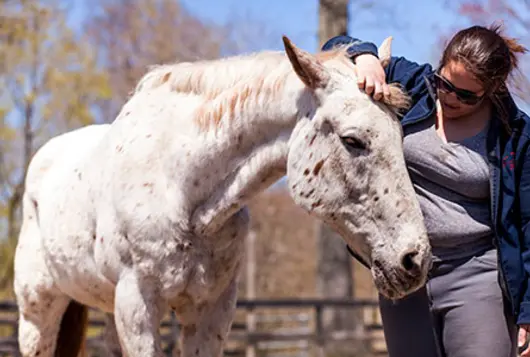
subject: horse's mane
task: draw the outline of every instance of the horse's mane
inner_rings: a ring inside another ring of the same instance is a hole
[[[192,62],[185,62],[152,66],[149,70],[139,81],[134,91],[138,92],[156,88],[162,85],[167,85],[174,91],[199,95],[209,98],[214,98],[224,90],[231,89],[236,85],[244,81],[251,83],[266,75],[279,70],[286,72],[290,71],[290,67],[283,52],[275,51],[264,51],[250,54],[207,60],[203,60]]]
[[[248,100],[266,92],[271,97],[280,93],[289,76],[294,75],[291,64],[283,51],[264,51],[255,53],[209,60],[204,60],[152,66],[140,80],[134,90],[133,94],[166,85],[174,92],[198,95],[208,99],[204,107],[199,110],[199,122],[202,126],[211,121],[217,124],[227,110],[233,115],[237,106],[243,107]],[[396,114],[409,107],[410,97],[396,84],[390,84],[390,96],[382,101],[390,110]],[[346,64],[352,66],[345,47],[337,47],[331,50],[315,53],[316,58],[323,63],[337,59],[337,66]],[[212,105],[211,100],[218,99],[223,92],[223,100]]]

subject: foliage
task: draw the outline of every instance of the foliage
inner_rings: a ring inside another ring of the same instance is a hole
[[[50,137],[66,130],[94,122],[95,116],[93,105],[97,100],[108,99],[111,94],[106,73],[97,67],[95,52],[82,36],[75,33],[66,22],[67,12],[57,3],[50,1],[20,1],[0,2],[0,139],[0,240],[2,252],[0,271],[0,288],[9,286],[13,273],[12,268],[13,248],[16,244],[20,219],[20,206],[27,166],[35,150]]]
[[[177,0],[136,0],[134,6],[130,6],[130,0],[97,0],[93,2],[95,9],[86,23],[86,30],[94,46],[101,49],[99,60],[106,69],[110,77],[110,83],[113,93],[112,100],[101,103],[106,121],[112,121],[139,79],[149,67],[155,64],[189,61],[219,57],[225,39],[223,30],[200,20],[189,13]]]

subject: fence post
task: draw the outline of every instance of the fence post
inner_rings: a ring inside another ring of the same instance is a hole
[[[250,231],[247,237],[246,244],[247,265],[246,284],[247,288],[246,294],[249,301],[254,300],[256,296],[255,287],[255,272],[256,268],[255,251],[255,246],[256,234],[254,231]],[[253,334],[256,329],[256,319],[253,306],[247,309],[246,319],[247,331],[247,336]],[[256,357],[256,343],[253,337],[247,340],[246,351],[246,357]]]
[[[319,303],[315,305],[315,310],[316,332],[317,352],[317,356],[319,357],[323,357],[325,356],[324,347],[324,338],[325,340],[324,333],[323,323],[322,308],[322,304]]]

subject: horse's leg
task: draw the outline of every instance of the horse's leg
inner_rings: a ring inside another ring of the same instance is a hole
[[[224,343],[230,330],[235,312],[237,296],[237,279],[234,278],[227,288],[213,304],[205,306],[201,309],[200,319],[196,324],[190,323],[182,327],[181,334],[181,357],[221,357],[223,354]]]
[[[109,313],[105,315],[105,327],[102,333],[104,344],[105,356],[114,357],[119,357],[126,356],[122,352],[118,334],[116,328],[114,315]]]
[[[76,357],[84,348],[85,331],[88,316],[87,307],[72,300],[53,286],[48,284],[49,278],[45,269],[33,272],[33,277],[26,275],[18,275],[16,286],[17,302],[19,311],[18,332],[18,339],[21,355],[25,357],[49,357],[53,356]]]
[[[157,293],[154,282],[139,278],[131,271],[121,276],[116,287],[115,300],[115,320],[117,332],[122,345],[122,352],[130,357],[142,356],[143,357],[164,357],[161,345],[161,340],[159,332],[159,325],[164,312],[163,303]]]
[[[24,301],[19,301],[18,339],[20,351],[22,356],[27,357],[33,356],[46,357],[54,356],[60,325],[61,318],[70,300],[65,297],[51,296],[45,297],[37,293],[34,298],[29,298]]]
[[[86,320],[86,308],[73,301],[56,287],[55,282],[45,263],[35,204],[25,195],[23,199],[24,214],[15,256],[14,266],[15,270],[14,287],[19,313],[18,335],[19,347],[23,357],[46,357],[54,355],[57,347],[63,352],[62,356],[76,356],[78,351],[71,351],[75,349],[81,349],[84,336],[84,331]],[[57,343],[58,338],[61,342]]]

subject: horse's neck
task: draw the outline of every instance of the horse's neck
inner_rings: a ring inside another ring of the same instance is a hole
[[[221,180],[212,185],[212,190],[207,200],[199,205],[194,212],[193,221],[197,232],[202,235],[213,235],[222,228],[225,222],[255,196],[266,189],[276,181],[285,175],[290,136],[298,121],[301,112],[306,113],[312,110],[314,102],[310,93],[304,90],[302,85],[295,76],[276,96],[276,100],[266,97],[265,91],[262,98],[258,96],[253,100],[254,105],[249,105],[242,109],[232,120],[226,134],[222,133],[225,122],[221,122],[218,135],[216,134],[217,147],[223,147],[222,152],[215,152],[223,166]]]

